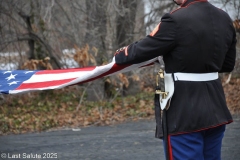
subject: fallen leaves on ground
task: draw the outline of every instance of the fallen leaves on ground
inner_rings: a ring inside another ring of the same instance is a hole
[[[226,98],[226,100],[228,107],[230,110],[232,114],[240,114],[240,78],[232,78],[230,82],[228,84],[224,85],[224,90]]]
[[[78,105],[80,95],[77,96],[78,92],[74,87],[69,87],[66,89],[51,91],[46,91],[39,93],[32,93],[16,96],[9,95],[5,100],[5,103],[0,106],[0,134],[16,134],[30,132],[38,132],[54,128],[71,127],[83,127],[91,125],[107,125],[119,123],[128,120],[137,120],[143,118],[153,118],[154,112],[153,107],[153,93],[149,92],[127,97],[118,97],[113,101],[105,100],[96,102],[84,101],[78,109],[76,109]]]
[[[112,101],[104,100],[96,102],[84,101],[79,108],[79,100],[82,94],[74,87],[68,87],[64,89],[22,94],[23,95],[11,95],[5,96],[1,102],[0,113],[0,135],[11,134],[16,134],[30,132],[38,132],[46,130],[67,127],[83,127],[91,125],[109,125],[123,122],[129,120],[150,119],[154,119],[153,88],[146,89],[141,93],[133,96],[123,97],[118,97]],[[232,78],[228,84],[224,85],[224,89],[228,106],[230,110],[233,114],[240,114],[240,79]]]

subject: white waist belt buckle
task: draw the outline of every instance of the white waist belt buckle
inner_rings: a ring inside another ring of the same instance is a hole
[[[174,80],[177,81],[210,81],[215,80],[219,78],[218,73],[219,72],[205,73],[182,73],[176,72],[178,73],[173,73],[174,77]]]

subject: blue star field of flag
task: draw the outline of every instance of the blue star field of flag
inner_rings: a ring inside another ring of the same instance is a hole
[[[3,93],[8,94],[10,90],[13,90],[20,86],[22,83],[23,82],[29,79],[32,75],[36,73],[37,71],[20,70],[9,71],[5,70],[1,70],[0,73],[0,92]]]

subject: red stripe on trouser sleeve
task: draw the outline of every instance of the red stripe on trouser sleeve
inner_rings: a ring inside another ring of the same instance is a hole
[[[172,148],[170,139],[170,135],[168,135],[168,150],[169,156],[169,160],[173,160]]]

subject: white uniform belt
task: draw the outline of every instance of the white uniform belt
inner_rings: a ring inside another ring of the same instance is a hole
[[[210,81],[218,79],[219,75],[218,77],[218,72],[208,73],[182,73],[176,72],[178,73],[173,73],[174,80],[177,81]]]

